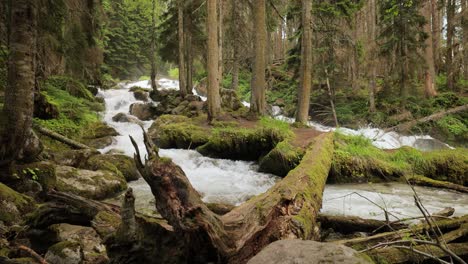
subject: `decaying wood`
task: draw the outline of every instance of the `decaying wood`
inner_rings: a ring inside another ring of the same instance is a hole
[[[407,131],[411,128],[420,123],[437,120],[442,118],[447,115],[450,114],[456,113],[468,110],[468,104],[464,105],[453,108],[443,111],[415,120],[400,124],[396,126],[389,128],[385,130],[386,132],[393,131],[403,132]]]
[[[380,242],[385,241],[399,240],[405,237],[420,234],[426,235],[425,233],[429,228],[428,224],[424,223],[411,228],[388,232],[383,233],[372,236],[338,241],[337,243],[343,244],[347,246],[362,245],[376,244]],[[464,224],[468,223],[468,215],[458,218],[436,221],[437,225],[442,232],[447,232],[458,229]]]
[[[434,179],[429,179],[425,177],[414,177],[409,179],[408,178],[408,182],[414,185],[432,187],[439,188],[443,188],[451,190],[453,190],[464,193],[468,193],[468,187],[448,182],[433,180]]]
[[[35,130],[42,134],[51,138],[67,145],[73,148],[78,149],[90,149],[90,147],[86,145],[76,141],[68,138],[55,132],[40,126],[36,124],[33,125],[33,126]]]
[[[103,211],[118,215],[116,209],[102,203],[84,198],[76,195],[51,190],[47,194],[47,198],[48,202],[37,209],[33,216],[29,220],[29,226],[36,228],[45,228],[53,224],[64,223],[89,225],[90,223],[98,213]]]
[[[374,233],[378,230],[380,232],[385,232],[403,229],[408,227],[407,225],[401,222],[390,222],[388,223],[385,221],[370,219],[364,219],[359,217],[353,216],[339,216],[323,214],[319,214],[318,220],[321,224],[321,228],[324,229],[332,228],[336,232],[343,234],[348,234],[358,232]]]
[[[24,251],[30,255],[32,257],[40,264],[48,264],[48,262],[37,253],[33,250],[30,248],[23,245],[19,245],[18,248],[19,250]]]
[[[135,196],[133,195],[133,191],[130,187],[126,192],[122,201],[121,214],[121,224],[117,232],[117,237],[121,240],[128,242],[134,241],[136,238],[136,232],[137,224],[136,226],[135,200]]]
[[[267,192],[251,199],[223,216],[219,216],[212,212],[203,202],[180,167],[176,165],[169,159],[159,157],[157,152],[145,133],[145,144],[149,159],[142,163],[137,144],[132,138],[136,151],[135,160],[143,177],[148,183],[157,202],[156,206],[158,211],[174,229],[191,242],[190,247],[212,247],[217,253],[219,261],[230,263],[244,263],[268,244],[276,240],[289,238],[318,239],[320,234],[316,219],[322,203],[322,197],[323,191],[331,164],[333,149],[333,133],[320,135],[306,153],[300,165]]]

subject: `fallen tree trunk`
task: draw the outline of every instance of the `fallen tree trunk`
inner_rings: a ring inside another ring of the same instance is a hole
[[[468,104],[464,105],[453,108],[443,111],[415,120],[403,123],[399,125],[386,129],[385,128],[385,132],[393,131],[402,132],[408,131],[411,128],[420,123],[436,120],[440,119],[449,114],[452,114],[468,110]]]
[[[391,222],[387,223],[386,221],[370,219],[364,219],[359,217],[353,216],[337,216],[333,215],[319,214],[318,220],[321,224],[321,228],[324,229],[330,228],[339,233],[344,234],[349,234],[359,232],[373,233],[377,231],[381,232],[385,232],[403,229],[408,227],[407,225],[401,222]]]
[[[136,164],[144,178],[148,183],[156,200],[156,206],[158,211],[178,233],[186,239],[191,252],[198,256],[206,256],[192,262],[211,262],[244,263],[257,253],[264,247],[274,241],[288,238],[319,239],[320,235],[317,220],[317,216],[322,204],[322,195],[331,165],[333,153],[333,133],[323,134],[317,137],[314,144],[309,147],[300,164],[267,192],[251,199],[223,216],[219,216],[212,212],[202,201],[199,194],[193,188],[182,169],[176,165],[169,159],[159,157],[157,152],[145,132],[145,144],[149,159],[142,163],[137,144],[131,139],[137,151],[135,158]]]
[[[416,176],[411,178],[410,179],[409,177],[408,182],[414,185],[432,187],[439,188],[443,188],[451,190],[453,190],[464,193],[468,193],[468,187],[462,186],[464,185],[455,184],[450,182],[440,181],[432,179],[422,176]]]
[[[89,146],[68,138],[55,132],[40,126],[36,124],[33,125],[33,126],[35,130],[42,134],[51,138],[67,145],[73,148],[78,149],[91,149]]]

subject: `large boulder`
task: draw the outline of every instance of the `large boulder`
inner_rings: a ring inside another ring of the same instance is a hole
[[[21,160],[24,162],[31,162],[35,160],[42,152],[44,149],[44,147],[39,138],[34,131],[31,130],[29,134],[26,139],[24,146],[21,150],[19,154],[19,160]]]
[[[56,244],[49,248],[45,256],[45,260],[49,263],[58,264],[81,264],[83,259],[83,255],[81,251],[81,247],[78,242],[70,241],[64,241]]]
[[[130,106],[130,114],[135,116],[139,119],[145,121],[147,121],[153,119],[155,115],[154,112],[154,107],[152,103],[135,103]]]
[[[79,169],[67,166],[57,166],[56,170],[57,180],[57,190],[65,192],[69,192],[75,194],[91,199],[100,200],[112,197],[117,195],[122,191],[124,191],[127,187],[125,179],[121,176],[111,171],[101,170],[95,171]]]
[[[100,152],[96,150],[89,149],[86,149],[82,150],[67,150],[53,153],[52,158],[53,161],[60,165],[66,166],[77,167],[83,167],[84,165],[90,157],[95,155],[100,154]]]
[[[79,245],[80,251],[81,263],[108,263],[109,259],[106,252],[106,249],[100,237],[92,227],[86,227],[67,224],[56,224],[49,227],[49,229],[58,243],[62,243],[62,248],[56,246],[52,246],[48,253],[49,260],[57,260],[61,261],[65,260],[62,253],[66,248],[70,249],[75,248]],[[77,258],[79,254],[71,254]],[[68,250],[71,252],[76,252],[73,250]],[[53,264],[57,262],[49,261]],[[74,247],[70,248],[71,244]],[[68,254],[64,254],[66,255],[71,256]]]
[[[47,161],[37,162],[33,163],[17,165],[14,168],[16,174],[20,176],[21,179],[30,180],[34,181],[40,184],[43,190],[47,191],[56,188],[56,169],[55,171],[56,166],[54,163]]]
[[[362,256],[360,256],[358,252],[351,248],[345,246],[332,243],[323,243],[312,241],[292,239],[293,240],[281,240],[272,243],[265,248],[248,262],[248,264],[263,264],[267,263],[272,264],[309,264],[330,263],[353,264],[367,264],[372,262]]]
[[[96,155],[91,157],[87,162],[83,168],[93,170],[108,170],[120,175],[126,179],[126,181],[133,181],[139,179],[141,176],[135,164],[134,159],[125,155],[117,154],[105,154],[103,155]]]
[[[119,135],[119,133],[113,128],[104,123],[98,123],[90,127],[88,132],[83,138],[85,144],[93,148],[99,149],[104,148],[112,144],[113,142],[113,137]]]
[[[185,149],[190,148],[195,148],[208,142],[210,134],[209,130],[200,126],[195,125],[188,117],[175,115],[163,115],[156,120],[148,130],[148,134],[151,140],[160,148],[181,148]]]
[[[115,122],[129,123],[133,123],[139,125],[143,125],[143,123],[137,118],[133,116],[123,113],[119,113],[112,117],[112,120]]]
[[[19,193],[10,188],[4,184],[0,183],[0,221],[8,225],[8,224],[19,223],[19,222],[25,214],[31,212],[35,208],[35,204],[32,198],[28,196]]]
[[[139,90],[137,90],[133,92],[135,99],[138,100],[146,102],[149,100],[149,93],[145,91]]]

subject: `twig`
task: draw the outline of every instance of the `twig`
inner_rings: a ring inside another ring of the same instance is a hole
[[[19,245],[18,248],[18,249],[26,252],[31,256],[37,260],[40,264],[48,264],[48,262],[42,257],[40,255],[30,248],[23,245]]]

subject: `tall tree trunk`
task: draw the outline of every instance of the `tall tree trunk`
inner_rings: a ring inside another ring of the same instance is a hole
[[[178,3],[178,45],[179,43],[178,51],[178,55],[179,77],[179,87],[181,96],[184,97],[188,94],[186,89],[187,85],[186,80],[186,70],[185,50],[185,45],[184,22],[184,0],[179,0]]]
[[[455,17],[455,0],[447,0],[447,39],[446,60],[446,64],[447,86],[448,90],[454,90],[455,86],[453,60],[453,49],[455,29],[454,19]]]
[[[371,43],[370,48],[370,54],[369,58],[370,62],[369,64],[370,68],[370,72],[369,95],[369,111],[372,113],[376,111],[375,98],[376,88],[377,68],[378,62],[377,64],[378,57],[374,54],[376,54],[377,45],[376,44],[377,32],[376,27],[377,29],[377,9],[376,0],[369,0],[369,10],[368,14],[369,16],[368,20],[369,28],[369,42]]]
[[[435,86],[435,67],[434,62],[433,41],[432,18],[432,5],[431,0],[427,0],[424,4],[422,9],[422,13],[426,20],[426,23],[424,27],[424,31],[428,36],[425,42],[425,49],[424,51],[426,64],[425,75],[424,73],[425,83],[424,88],[425,96],[428,98],[435,96],[437,94]]]
[[[193,66],[192,43],[192,33],[190,29],[192,28],[192,19],[188,12],[185,12],[184,19],[184,39],[185,61],[185,69],[186,73],[184,73],[186,76],[186,94],[193,94]]]
[[[432,44],[433,48],[435,71],[437,73],[439,73],[440,69],[439,70],[440,60],[440,54],[441,32],[441,23],[440,14],[441,12],[438,5],[438,1],[436,0],[431,0],[431,4],[432,6],[431,10],[432,14],[432,39],[433,43]]]
[[[208,94],[207,102],[208,100],[208,120],[211,121],[219,116],[221,109],[220,103],[218,63],[219,63],[218,56],[219,56],[218,49],[218,30],[217,7],[217,0],[207,0],[207,25],[208,39],[207,48],[208,46],[207,55],[208,86],[207,92]]]
[[[218,54],[218,73],[219,77],[218,78],[221,85],[222,85],[223,79],[223,33],[224,27],[223,23],[224,17],[224,0],[218,0],[218,47],[219,45]]]
[[[267,38],[266,21],[266,0],[258,0],[254,2],[253,8],[254,10],[253,14],[254,18],[254,52],[255,50],[254,66],[251,84],[251,103],[250,110],[253,115],[264,115],[266,112],[266,95],[265,91],[266,87],[265,73],[266,67],[266,42]]]
[[[461,10],[462,14],[461,19],[462,32],[463,36],[462,35],[463,47],[463,67],[463,71],[464,75],[463,76],[465,80],[468,80],[468,0],[461,0]]]
[[[156,77],[157,75],[156,68],[156,23],[155,18],[156,0],[152,0],[152,14],[151,35],[151,82],[151,86],[154,93],[157,93],[157,88]]]
[[[37,21],[37,4],[35,0],[16,0],[11,2],[11,17],[10,24],[11,28],[10,37],[10,51],[8,63],[8,69],[7,86],[5,90],[4,106],[3,110],[5,119],[5,126],[2,127],[0,143],[0,164],[7,165],[18,156],[24,147],[26,141],[32,134],[32,123],[34,103],[35,69],[36,67],[35,56]]]
[[[297,110],[296,121],[302,123],[308,122],[310,101],[310,96],[312,85],[312,46],[312,31],[311,27],[312,19],[311,15],[312,5],[312,1],[308,0],[302,0],[302,26],[303,30],[301,50],[300,84],[298,94],[298,105]]]
[[[238,28],[239,30],[238,24],[240,19],[238,14],[239,10],[239,1],[237,0],[231,0],[231,37],[230,35],[233,47],[233,57],[232,76],[231,89],[237,91],[239,83],[239,56],[240,49],[239,44],[239,40],[235,39],[235,37],[238,33]]]

